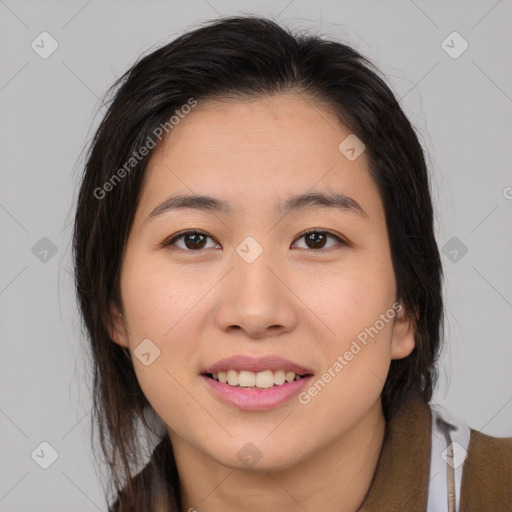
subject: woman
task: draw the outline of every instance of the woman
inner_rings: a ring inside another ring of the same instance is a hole
[[[94,359],[94,400],[102,450],[110,467],[116,500],[110,511],[197,510],[334,510],[339,511],[512,510],[512,438],[496,439],[452,422],[429,403],[436,380],[435,365],[443,336],[442,268],[434,233],[428,173],[417,136],[388,87],[366,59],[346,45],[312,36],[291,34],[270,20],[246,16],[216,20],[143,57],[116,85],[114,98],[92,142],[80,190],[75,222],[74,247],[77,292]],[[143,444],[154,434],[158,443],[152,454],[145,453]]]

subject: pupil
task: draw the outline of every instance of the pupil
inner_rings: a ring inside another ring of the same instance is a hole
[[[325,235],[321,233],[315,232],[306,235],[308,241],[312,242],[312,245],[316,248],[323,246],[323,242],[325,242]]]
[[[191,234],[187,235],[185,239],[186,241],[186,245],[188,249],[195,249],[202,248],[204,244],[204,240],[205,239],[204,235],[196,233],[197,234]],[[189,240],[195,240],[196,242],[192,242],[192,244],[188,244]],[[200,244],[196,243],[199,238],[199,243]],[[202,241],[203,243],[202,245],[200,245]]]

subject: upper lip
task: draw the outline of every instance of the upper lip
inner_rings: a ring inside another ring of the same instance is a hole
[[[239,371],[242,370],[251,371],[256,373],[268,370],[278,370],[291,371],[301,375],[305,375],[314,373],[310,369],[286,359],[276,356],[271,355],[260,357],[255,357],[247,355],[236,355],[220,360],[204,369],[203,374],[214,373],[221,371],[226,371],[231,369]]]

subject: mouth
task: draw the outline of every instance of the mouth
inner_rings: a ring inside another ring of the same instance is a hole
[[[223,403],[241,410],[250,411],[262,411],[274,409],[290,402],[313,378],[313,371],[297,363],[274,355],[256,356],[245,354],[241,354],[223,359],[202,370],[201,377],[212,394]]]
[[[201,377],[212,394],[223,403],[243,411],[268,411],[292,403],[292,398],[308,385],[313,377],[313,373],[300,373],[289,370],[276,370],[272,369],[256,371],[244,370],[236,370],[231,368],[227,370],[201,373]]]

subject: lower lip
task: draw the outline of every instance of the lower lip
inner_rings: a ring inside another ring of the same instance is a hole
[[[204,375],[200,376],[205,380],[210,389],[226,402],[242,410],[255,411],[261,411],[275,408],[283,404],[299,393],[302,388],[309,382],[312,376],[309,376],[266,389],[255,389],[239,387],[235,387],[222,383]]]

